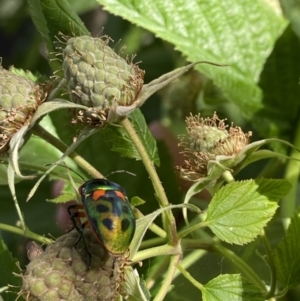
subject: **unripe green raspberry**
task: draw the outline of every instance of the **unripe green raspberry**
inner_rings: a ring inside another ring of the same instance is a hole
[[[68,88],[71,93],[71,101],[91,108],[90,112],[82,112],[77,116],[80,121],[93,124],[98,123],[106,119],[109,113],[109,110],[117,105],[122,106],[130,106],[136,101],[143,86],[143,82],[144,72],[136,65],[131,62],[133,61],[128,62],[117,54],[113,49],[108,46],[109,41],[109,37],[93,38],[89,36],[82,36],[69,38],[63,51],[63,60],[62,67],[68,83]]]
[[[91,262],[89,267],[89,256],[85,248],[82,239],[74,248],[79,236],[78,232],[74,230],[60,237],[43,252],[32,260],[28,265],[25,273],[23,276],[23,285],[20,293],[26,300],[43,301],[111,301],[116,300],[119,293],[120,284],[123,279],[123,271],[125,260],[121,258],[116,259],[110,256],[102,245],[98,241],[93,232],[89,229],[84,229],[83,233],[91,258]]]
[[[176,168],[180,171],[180,177],[181,177],[190,181],[197,181],[201,178],[206,177],[208,172],[209,162],[222,158],[235,157],[248,145],[252,132],[244,133],[240,127],[229,127],[225,122],[226,119],[220,120],[215,112],[212,118],[203,118],[199,115],[187,117],[186,119],[187,129],[187,135],[182,135],[179,137],[180,141],[180,146],[184,149],[183,154],[185,157],[184,164]]]
[[[31,118],[39,105],[45,98],[45,94],[41,86],[30,80],[4,69],[0,65],[0,154],[6,151],[8,147],[8,143],[14,134],[24,125],[29,123]]]

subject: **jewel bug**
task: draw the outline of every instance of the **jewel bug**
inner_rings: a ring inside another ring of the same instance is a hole
[[[93,231],[106,250],[111,254],[116,257],[122,256],[128,249],[134,234],[136,225],[135,218],[124,188],[118,184],[104,178],[100,179],[93,179],[85,182],[78,190],[81,197],[82,204],[73,205],[69,206],[68,211],[75,228],[80,232],[85,226],[89,226]],[[79,226],[77,220],[86,217],[86,221]],[[72,213],[73,210],[77,210],[76,211]]]

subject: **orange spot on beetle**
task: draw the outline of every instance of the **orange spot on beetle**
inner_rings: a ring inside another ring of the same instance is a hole
[[[98,189],[100,190],[95,190],[92,194],[92,199],[95,201],[100,199],[98,198],[100,198],[105,195],[106,191],[104,190],[102,190]]]
[[[124,201],[125,201],[125,197],[123,193],[119,191],[115,191],[116,195],[122,199]]]

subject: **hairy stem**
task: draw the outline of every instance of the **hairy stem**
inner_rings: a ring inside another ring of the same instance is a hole
[[[235,253],[221,245],[220,243],[215,243],[212,245],[212,249],[217,252],[221,254],[225,257],[247,278],[260,289],[267,294],[266,289],[266,288],[263,282],[260,277],[256,274],[252,268],[248,265],[238,256]]]
[[[273,257],[273,253],[271,247],[264,231],[261,237],[266,251],[267,255],[268,258],[266,262],[267,262],[270,269],[271,279],[271,281],[269,291],[266,297],[266,299],[268,299],[274,296],[276,289],[276,281],[277,277],[276,273],[276,269]]]
[[[181,257],[181,255],[174,255],[176,256],[171,256],[170,261],[169,267],[166,274],[165,273],[164,278],[161,286],[153,301],[162,301],[166,295],[167,294],[172,282],[174,274],[180,261]]]
[[[287,229],[289,222],[289,220],[293,214],[296,207],[297,197],[297,191],[300,168],[300,154],[297,149],[293,149],[292,151],[286,167],[284,178],[292,184],[292,187],[287,195],[284,197],[280,207],[281,211],[281,215],[283,218],[285,229]],[[296,148],[300,149],[300,119],[299,121],[296,130],[293,143]]]
[[[232,174],[229,170],[227,170],[223,172],[222,176],[225,180],[227,183],[234,182],[235,180]]]
[[[181,266],[181,264],[179,264],[178,267],[179,270],[186,279],[190,281],[194,286],[200,290],[203,288],[203,285],[197,281],[194,277]]]
[[[162,207],[165,207],[169,205],[169,203],[163,187],[158,176],[153,163],[149,157],[147,152],[144,146],[140,140],[131,123],[129,119],[125,118],[121,123],[137,150],[151,179],[156,194],[159,202]],[[167,233],[168,237],[168,243],[174,246],[178,244],[178,240],[176,227],[176,223],[172,212],[169,210],[163,213],[164,219],[164,228]]]
[[[164,243],[165,243],[165,239],[160,237],[154,237],[156,238],[152,238],[147,240],[142,241],[140,246],[139,249],[140,250],[142,250],[150,248],[154,246],[160,245]]]
[[[204,257],[207,253],[205,250],[196,250],[188,254],[181,260],[180,264],[181,268],[185,269],[186,270],[197,263],[200,259]],[[174,279],[181,275],[180,269],[177,269],[174,275]]]
[[[166,270],[169,263],[169,256],[159,257],[159,263],[157,263],[157,266],[155,266],[149,270],[149,273],[145,281],[146,283],[146,287],[150,290],[155,284],[159,278],[163,275]]]
[[[37,124],[33,127],[32,131],[33,133],[46,141],[55,147],[63,153],[67,150],[68,146],[65,144],[60,140],[47,131],[41,126]],[[79,166],[95,178],[103,178],[103,175],[97,170],[89,163],[83,158],[75,152],[74,151],[69,154],[70,158]]]
[[[23,229],[13,226],[1,223],[0,224],[0,229],[9,232],[14,233],[19,235],[28,237],[29,238],[44,244],[49,244],[53,242],[53,240],[40,235],[33,232],[26,227],[25,232]]]
[[[138,262],[149,258],[166,255],[181,255],[182,253],[182,251],[180,245],[176,246],[176,247],[169,245],[163,245],[161,246],[155,247],[137,252],[131,260],[133,262]]]
[[[18,202],[16,194],[14,181],[15,173],[11,164],[8,164],[7,173],[8,179],[8,183],[12,196],[15,207],[20,220],[21,225],[24,232],[25,232],[26,228],[26,226],[25,221]]]
[[[149,229],[151,231],[155,234],[161,238],[166,238],[167,236],[166,232],[161,228],[162,227],[157,226],[154,222],[150,224]],[[135,218],[138,219],[143,218],[144,216],[135,206],[133,209]]]

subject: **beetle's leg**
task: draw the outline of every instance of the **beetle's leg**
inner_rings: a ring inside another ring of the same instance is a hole
[[[91,262],[91,253],[90,253],[85,239],[83,234],[83,230],[88,223],[87,221],[83,223],[80,222],[80,218],[82,218],[86,217],[86,214],[83,212],[78,211],[79,209],[83,209],[83,205],[72,205],[68,207],[68,211],[69,215],[74,227],[77,231],[79,235],[79,236],[74,246],[76,248],[81,239],[83,242],[84,247],[88,255],[88,268],[90,268]],[[77,210],[74,212],[72,212],[72,210]]]
[[[82,204],[76,204],[68,206],[67,210],[70,218],[72,222],[73,226],[68,232],[72,231],[74,228],[79,232],[78,228],[82,225],[81,224],[80,217],[85,217],[85,216],[84,212],[80,212],[83,213],[79,215],[79,210],[84,210],[84,208]],[[79,224],[80,226],[78,226]]]

